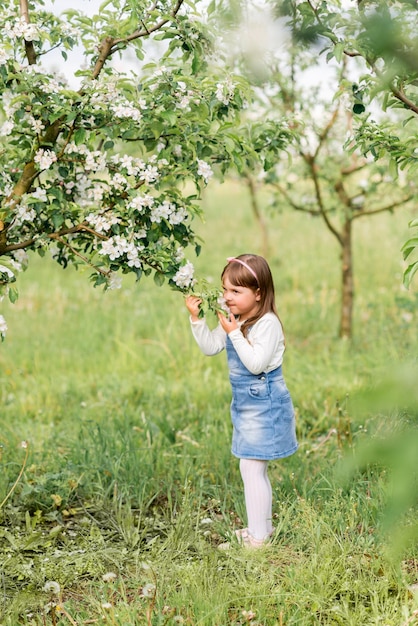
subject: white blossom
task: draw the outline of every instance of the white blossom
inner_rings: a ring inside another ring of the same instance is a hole
[[[7,332],[8,328],[5,318],[0,314],[0,334],[2,338],[4,338]]]
[[[162,219],[168,219],[170,215],[175,207],[170,203],[168,201],[164,201],[161,205],[152,208],[150,216],[151,221],[156,223],[160,223]]]
[[[145,207],[150,208],[154,205],[154,197],[149,194],[147,194],[143,196],[139,195],[132,199],[128,206],[128,207],[141,212]]]
[[[217,299],[217,303],[222,310],[229,314],[230,314],[230,310],[226,303],[225,299],[221,294]]]
[[[188,216],[186,209],[182,207],[178,207],[177,210],[173,211],[168,218],[170,223],[173,225],[177,225],[183,223],[186,219]]]
[[[5,65],[8,60],[10,57],[6,52],[4,49],[0,49],[0,65]]]
[[[137,248],[134,243],[130,243],[128,249],[127,248],[126,253],[128,260],[128,266],[133,267],[140,268],[141,266],[141,261],[139,258],[139,251],[143,251],[143,247],[141,243]]]
[[[0,265],[0,273],[6,273],[9,278],[14,279],[14,273],[7,267],[1,264]]]
[[[122,286],[122,277],[117,275],[115,272],[113,272],[109,274],[109,275],[107,283],[107,287],[109,290],[113,290],[120,289]]]
[[[36,119],[32,116],[28,116],[28,122],[32,128],[36,133],[40,133],[41,131],[45,129],[45,126],[40,119]]]
[[[194,276],[194,268],[193,264],[189,261],[187,261],[186,264],[181,267],[174,276],[173,280],[176,285],[181,288],[186,288],[191,287],[194,283],[193,274]]]
[[[112,186],[116,189],[121,191],[127,188],[129,184],[127,179],[123,175],[119,173],[115,173],[112,178],[111,180]]]
[[[154,166],[148,165],[147,165],[145,169],[140,174],[139,178],[149,184],[149,183],[154,182],[159,179],[159,175],[158,168]]]
[[[55,594],[53,595],[57,595],[59,594],[61,589],[59,583],[55,581],[47,581],[44,586],[43,590],[48,593]]]
[[[119,103],[111,107],[111,109],[115,116],[119,118],[126,118],[131,119],[137,122],[141,121],[142,118],[142,114],[140,110],[128,102],[123,103]]]
[[[226,106],[228,106],[232,98],[234,93],[235,87],[234,83],[228,78],[224,83],[217,83],[217,89],[215,95],[218,100]]]
[[[185,257],[185,252],[183,247],[179,247],[176,251],[174,258],[174,260],[176,263],[180,263]]]
[[[29,259],[28,255],[26,251],[22,249],[18,250],[16,250],[12,252],[13,255],[17,262],[22,266],[27,266]]]
[[[87,193],[88,198],[93,200],[94,203],[99,204],[103,199],[106,193],[108,193],[110,188],[107,183],[98,182],[90,188]]]
[[[213,172],[210,166],[206,161],[198,159],[198,168],[197,173],[204,178],[206,184],[213,175]]]
[[[97,214],[91,213],[87,215],[86,220],[89,224],[93,226],[96,232],[101,233],[109,231],[113,225],[119,223],[120,219],[116,216],[109,213],[103,214]]]
[[[104,574],[103,574],[102,578],[104,582],[112,582],[117,579],[117,574],[113,572],[108,572]]]
[[[28,222],[32,222],[36,217],[36,211],[33,209],[29,209],[28,206],[24,205],[20,205],[17,207],[16,216],[16,223],[19,224],[26,221]]]
[[[9,120],[4,122],[0,129],[0,134],[1,136],[5,136],[10,135],[15,125],[13,121]]]
[[[155,77],[159,77],[163,75],[163,74],[167,72],[167,68],[165,66],[161,66],[155,70],[154,75]]]
[[[141,596],[146,597],[153,597],[155,594],[156,588],[155,584],[151,583],[147,583],[142,589]]]
[[[49,169],[53,163],[57,161],[57,155],[51,150],[41,148],[35,153],[34,161],[38,164],[40,169],[43,170]]]
[[[143,166],[142,160],[138,165],[136,162],[133,157],[132,157],[128,155],[123,155],[123,157],[119,159],[119,163],[121,167],[126,169],[128,174],[129,175],[133,175],[137,174],[140,168],[140,164],[142,164]]]
[[[23,271],[22,270],[22,265],[18,262],[12,258],[9,258],[9,261],[8,261],[13,269],[17,272]]]
[[[12,27],[8,26],[5,27],[5,30],[8,36],[14,39],[22,37],[27,41],[34,41],[39,39],[39,34],[36,25],[31,23],[26,22],[25,18],[21,17],[20,19],[16,21]]]
[[[106,166],[106,155],[100,151],[90,151],[86,150],[85,152],[86,156],[85,165],[84,165],[86,170],[93,171],[103,170]]]
[[[117,235],[109,238],[107,241],[102,242],[102,247],[98,254],[107,255],[111,261],[121,257],[126,254],[128,260],[127,264],[131,267],[141,267],[141,262],[139,258],[139,254],[144,248],[142,244],[136,245],[132,242],[121,236]]]
[[[109,260],[114,260],[120,257],[127,251],[127,247],[129,244],[126,239],[118,235],[117,236],[111,237],[106,241],[102,242],[102,247],[99,253],[100,254],[109,256]]]
[[[36,199],[42,202],[46,202],[47,200],[47,195],[46,190],[40,187],[37,187],[36,190],[30,193],[31,197]]]

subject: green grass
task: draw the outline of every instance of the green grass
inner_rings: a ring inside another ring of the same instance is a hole
[[[404,626],[415,623],[413,613],[417,608],[418,556],[411,547],[399,560],[391,560],[382,526],[388,491],[386,468],[377,462],[352,475],[349,483],[339,481],[339,465],[369,438],[406,420],[395,416],[393,424],[358,408],[355,392],[377,382],[386,368],[416,359],[416,291],[403,291],[400,248],[407,235],[408,215],[381,216],[361,225],[355,232],[356,296],[353,342],[337,339],[339,308],[339,250],[321,223],[291,212],[269,217],[271,263],[277,287],[277,299],[287,338],[285,374],[297,410],[300,451],[288,460],[271,463],[276,533],[272,546],[261,552],[221,551],[216,548],[244,518],[242,488],[236,460],[230,454],[229,387],[225,357],[204,358],[193,341],[181,295],[146,280],[138,285],[128,278],[121,291],[105,293],[89,287],[88,272],[63,271],[46,259],[35,258],[19,283],[20,298],[16,304],[1,303],[10,331],[0,350],[0,501],[8,499],[0,512],[0,622],[6,626],[82,623],[133,625],[187,624],[213,626],[253,624],[258,626],[371,625]],[[217,282],[226,257],[246,251],[260,252],[261,241],[244,192],[233,185],[212,187],[205,199],[205,223],[195,225],[206,243],[196,265],[198,273]],[[20,442],[29,441],[29,453],[23,476],[9,496],[26,456]],[[43,590],[46,581],[57,581],[62,589],[56,598]],[[114,582],[103,582],[106,571],[118,574]]]

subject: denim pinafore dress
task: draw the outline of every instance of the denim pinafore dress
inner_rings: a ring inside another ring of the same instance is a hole
[[[231,414],[233,428],[232,447],[231,451],[234,456],[245,459],[268,460],[283,458],[291,455],[296,452],[298,445],[296,438],[294,409],[291,397],[284,380],[281,366],[270,372],[253,375],[242,363],[229,337],[227,335],[226,344],[230,381],[232,389]]]

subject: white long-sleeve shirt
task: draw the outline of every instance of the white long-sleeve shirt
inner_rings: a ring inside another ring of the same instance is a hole
[[[282,364],[285,345],[283,330],[280,321],[274,313],[267,313],[252,326],[245,337],[239,328],[230,332],[229,337],[240,359],[246,368],[255,375],[274,370]],[[191,323],[193,335],[203,353],[208,356],[216,355],[225,348],[227,335],[220,324],[211,331],[204,318]]]

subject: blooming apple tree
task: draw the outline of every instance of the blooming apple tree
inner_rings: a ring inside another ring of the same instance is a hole
[[[199,212],[199,194],[214,173],[221,176],[231,167],[240,168],[258,155],[239,133],[239,114],[250,94],[247,83],[221,63],[210,33],[210,20],[204,23],[202,10],[197,14],[191,3],[177,0],[155,4],[130,0],[104,1],[97,16],[89,17],[73,9],[60,17],[46,10],[43,0],[14,0],[4,9],[0,61],[1,106],[0,111],[0,297],[7,293],[13,302],[18,294],[13,284],[19,271],[28,265],[28,250],[44,255],[47,249],[61,266],[86,264],[92,268],[91,281],[110,290],[120,286],[122,274],[133,273],[137,279],[152,273],[158,285],[167,280],[172,287],[185,291],[194,285],[193,265],[186,258],[186,248],[192,245],[198,254],[200,247],[190,223]],[[85,65],[76,72],[78,87],[68,82],[69,72],[63,69],[77,46],[84,48]],[[62,72],[54,72],[47,64],[49,52],[59,49],[62,55]],[[158,62],[143,63],[150,46],[158,46]],[[136,58],[132,70],[124,59],[129,50]],[[7,326],[0,316],[0,333],[4,336]]]

